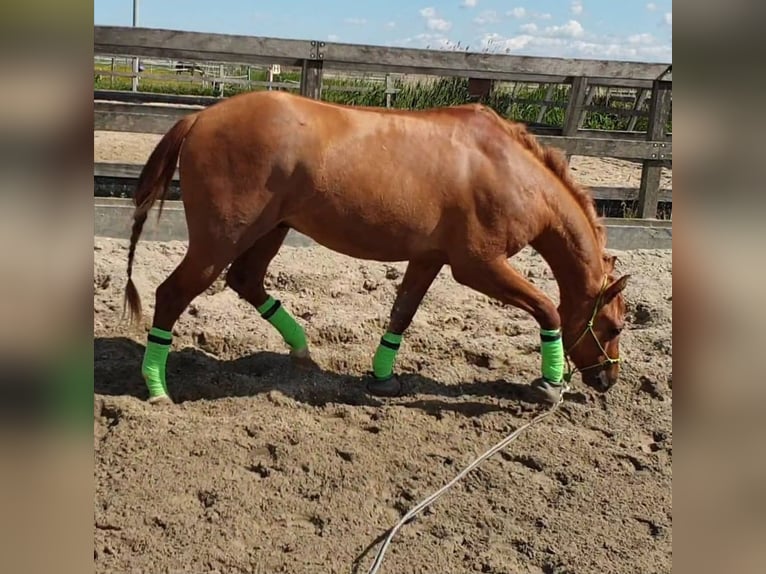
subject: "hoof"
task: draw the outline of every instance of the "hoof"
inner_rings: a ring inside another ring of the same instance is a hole
[[[170,405],[174,404],[171,398],[167,395],[157,395],[159,396],[150,397],[148,400],[149,404],[156,405]]]
[[[537,378],[530,385],[533,392],[535,393],[536,397],[552,405],[560,401],[563,397],[566,388],[564,383],[558,384],[551,383],[542,378]]]
[[[373,378],[367,385],[367,391],[372,395],[384,397],[395,397],[400,395],[402,390],[402,384],[396,376],[389,377],[391,378],[383,380]]]
[[[296,350],[290,349],[290,355],[296,365],[302,368],[309,369],[313,368],[317,366],[311,357],[308,347],[303,349]]]
[[[290,354],[293,358],[300,359],[310,359],[310,353],[308,347],[301,349],[291,349]]]

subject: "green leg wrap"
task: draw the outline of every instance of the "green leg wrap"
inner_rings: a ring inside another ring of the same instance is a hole
[[[294,350],[302,350],[307,348],[307,342],[304,330],[286,310],[281,304],[281,302],[269,296],[266,302],[256,308],[263,318],[273,325],[282,336],[285,342]]]
[[[402,339],[402,335],[386,332],[381,339],[373,360],[373,370],[375,378],[382,380],[390,378],[393,374],[393,369],[396,358]]]
[[[564,375],[565,358],[560,329],[552,330],[540,329],[541,344],[542,364],[542,374],[545,379],[552,383],[561,383]]]
[[[167,396],[166,375],[166,361],[169,353],[172,340],[172,333],[153,326],[148,335],[147,342],[142,368],[142,373],[146,383],[151,398],[162,396]]]

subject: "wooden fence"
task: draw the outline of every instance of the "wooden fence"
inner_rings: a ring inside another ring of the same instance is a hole
[[[660,183],[662,167],[672,167],[672,133],[666,132],[671,110],[672,76],[670,66],[664,64],[519,56],[454,51],[426,50],[345,44],[315,40],[296,40],[123,27],[95,26],[94,55],[108,57],[138,57],[182,60],[186,62],[213,62],[243,65],[280,65],[301,70],[299,91],[303,96],[322,98],[324,74],[354,72],[396,73],[467,78],[470,94],[475,98],[486,97],[498,81],[547,85],[564,84],[571,85],[562,128],[531,124],[530,128],[544,144],[558,147],[570,155],[622,158],[642,163],[642,176],[639,188],[613,187],[591,187],[595,199],[637,201],[638,217],[652,219],[657,217],[658,202],[671,202],[671,190],[661,190]],[[160,134],[168,130],[177,119],[194,109],[219,101],[214,98],[97,90],[94,94],[94,129]],[[638,94],[632,110],[621,110],[631,116],[647,115],[647,131],[609,131],[582,128],[584,114],[593,109],[592,100],[596,88],[633,88]],[[95,164],[95,177],[134,180],[143,166],[126,164]],[[641,112],[640,106],[649,101],[648,112]]]

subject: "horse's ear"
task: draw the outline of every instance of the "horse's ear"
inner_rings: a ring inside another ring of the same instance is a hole
[[[620,293],[624,290],[631,275],[624,275],[619,279],[615,281],[607,287],[604,293],[603,300],[604,304],[608,304]]]

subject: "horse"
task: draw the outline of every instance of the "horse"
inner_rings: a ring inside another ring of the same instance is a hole
[[[303,328],[263,286],[267,269],[291,229],[336,252],[362,260],[408,263],[389,314],[388,324],[373,358],[373,377],[367,388],[373,394],[392,396],[401,388],[393,368],[403,337],[430,286],[442,269],[448,267],[457,283],[530,314],[540,327],[542,376],[531,382],[555,401],[577,370],[585,384],[605,394],[619,379],[619,340],[627,312],[623,294],[629,275],[614,277],[616,257],[606,252],[606,233],[590,192],[571,178],[567,161],[561,150],[540,144],[525,124],[504,118],[489,107],[476,103],[408,110],[334,104],[284,92],[264,91],[240,94],[183,117],[157,142],[138,179],[128,257],[125,309],[134,323],[142,314],[140,298],[131,276],[135,249],[150,209],[159,198],[158,221],[169,185],[178,164],[188,235],[188,248],[181,262],[156,289],[153,322],[149,331],[142,370],[152,402],[172,402],[166,387],[165,362],[172,340],[172,327],[188,305],[227,269],[224,282],[278,329],[296,361],[312,360]],[[549,266],[559,287],[559,306],[510,265],[512,257],[529,244]],[[564,373],[563,362],[575,364]]]

